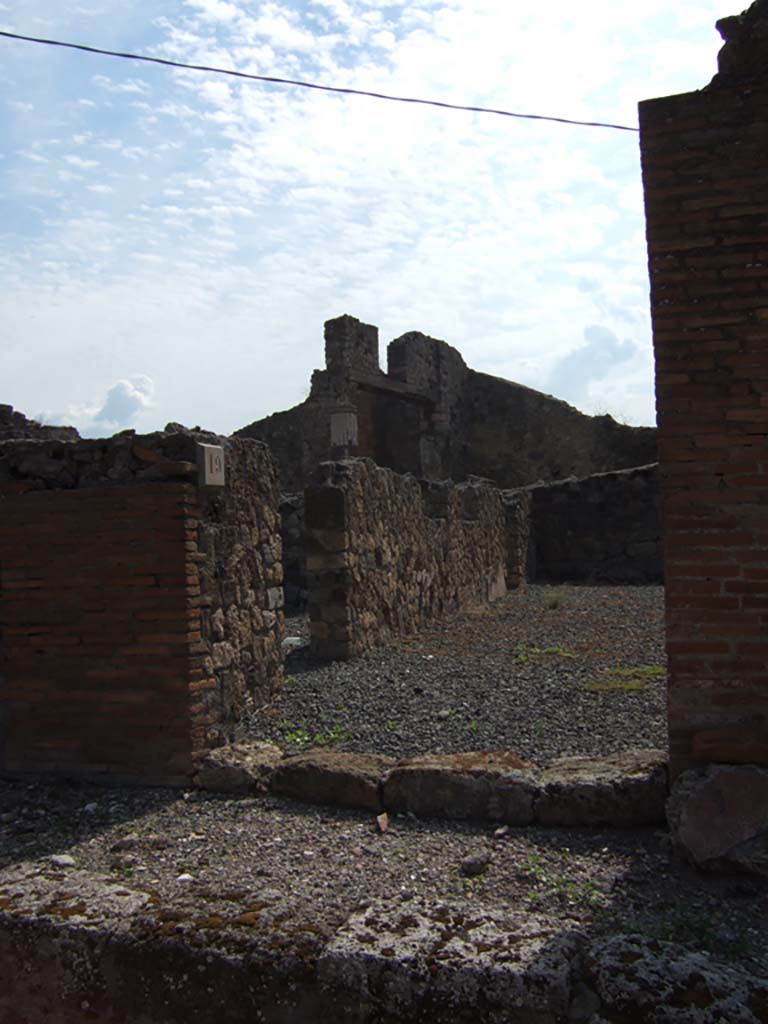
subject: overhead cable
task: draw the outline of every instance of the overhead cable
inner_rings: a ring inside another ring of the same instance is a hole
[[[327,85],[299,80],[254,74],[212,66],[186,63],[152,56],[116,51],[58,40],[29,36],[0,30],[0,37],[106,56],[188,70],[224,75],[249,80],[334,93],[365,97],[396,102],[423,105],[446,109],[532,120],[553,122],[581,126],[606,128],[624,131],[639,132],[637,127],[619,124],[517,112],[507,110],[395,95],[365,90]]]

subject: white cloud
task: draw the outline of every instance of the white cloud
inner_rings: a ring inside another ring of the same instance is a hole
[[[64,161],[72,166],[82,169],[89,169],[98,166],[98,162],[93,160],[88,160],[76,155],[65,155],[63,158]]]
[[[101,407],[94,415],[94,423],[115,430],[124,429],[133,423],[141,411],[151,408],[153,404],[154,384],[150,378],[144,375],[135,375],[128,379],[116,382],[109,390]]]
[[[111,93],[120,94],[140,94],[145,95],[151,92],[150,86],[142,80],[138,79],[130,79],[123,81],[116,81],[104,75],[94,75],[91,80],[101,88]]]
[[[222,0],[184,0],[187,6],[196,9],[201,16],[206,19],[211,21],[230,22],[239,16],[241,12],[236,4],[225,2]]]
[[[71,403],[62,410],[56,411],[49,409],[36,413],[35,418],[44,423],[73,425],[85,436],[108,436],[121,430],[133,427],[141,413],[151,409],[153,405],[154,383],[149,377],[139,374],[118,381],[109,387],[102,401],[87,401],[81,404]]]
[[[653,416],[647,274],[637,140],[632,134],[459,113],[155,69],[141,79],[127,62],[112,62],[102,75],[84,57],[69,100],[47,82],[37,91],[12,93],[35,104],[35,118],[13,112],[18,151],[28,155],[11,173],[17,207],[36,231],[4,226],[7,251],[0,254],[0,345],[6,341],[3,379],[16,406],[104,410],[89,400],[117,378],[130,384],[137,363],[157,386],[157,404],[135,406],[137,424],[150,427],[172,419],[228,430],[303,398],[311,369],[322,361],[322,320],[346,311],[380,325],[383,342],[411,328],[447,339],[474,367],[548,390],[568,366],[582,377],[577,400],[589,408],[609,389],[619,412],[648,423]],[[713,72],[718,38],[707,22],[723,11],[713,0],[672,10],[657,0],[636,9],[589,0],[578,7],[556,0],[547,7],[500,5],[497,0],[413,0],[406,8],[359,0],[312,0],[307,4],[237,0],[132,0],[123,24],[152,26],[153,37],[135,49],[177,59],[362,88],[568,116],[635,122],[637,99],[703,86]],[[599,324],[614,359],[587,363],[596,353],[583,332]],[[30,372],[29,350],[46,360],[46,380]]]

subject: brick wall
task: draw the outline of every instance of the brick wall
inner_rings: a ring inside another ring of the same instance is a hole
[[[4,498],[0,534],[0,767],[5,772],[46,771],[101,774],[180,783],[191,771],[192,734],[202,726],[195,721],[195,691],[207,684],[198,655],[189,654],[200,641],[200,593],[197,569],[185,545],[196,538],[197,512],[194,487],[182,483],[93,490],[44,490]]]
[[[660,467],[665,534],[666,618],[669,665],[669,728],[673,773],[702,762],[768,764],[768,75],[768,39],[764,1],[752,8],[752,19],[762,6],[763,32],[755,32],[743,51],[751,57],[741,64],[738,45],[726,44],[720,73],[706,90],[644,102],[640,106],[642,163],[645,194],[656,373]]]
[[[505,594],[505,520],[500,492],[484,483],[451,484],[417,480],[377,466],[366,458],[324,464],[325,481],[306,490],[306,553],[312,650],[319,657],[350,658],[395,636],[413,632],[428,619],[479,602],[484,602]]]
[[[43,772],[91,778],[176,785],[189,783],[197,760],[211,748],[234,738],[250,702],[268,700],[282,682],[282,574],[275,470],[267,449],[252,441],[225,442],[227,485],[220,489],[198,488],[194,458],[198,439],[212,444],[218,437],[176,432],[135,437],[129,434],[104,441],[17,441],[0,444],[0,773]]]

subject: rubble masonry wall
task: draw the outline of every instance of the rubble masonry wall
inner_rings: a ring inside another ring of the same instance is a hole
[[[527,573],[529,581],[643,584],[663,581],[661,520],[660,516],[657,465],[653,465],[530,486],[515,494],[527,494],[530,504]]]
[[[381,468],[366,458],[324,464],[325,481],[306,490],[306,543],[312,651],[322,658],[350,658],[395,636],[414,632],[427,620],[477,602],[484,602],[505,594],[505,520],[500,492],[485,483],[473,482],[460,485],[422,481]]]

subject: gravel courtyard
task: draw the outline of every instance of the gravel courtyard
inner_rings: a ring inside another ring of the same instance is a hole
[[[401,639],[350,662],[318,663],[309,657],[307,618],[288,618],[286,634],[296,645],[286,659],[285,684],[279,697],[251,715],[250,736],[270,740],[291,752],[314,745],[331,745],[342,750],[371,751],[398,757],[471,750],[508,749],[535,763],[570,754],[605,754],[631,748],[666,747],[665,673],[662,586],[535,586],[508,594],[503,600],[432,625],[418,635]]]

